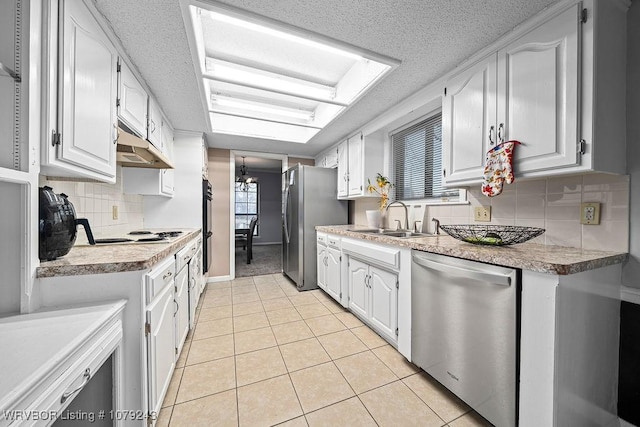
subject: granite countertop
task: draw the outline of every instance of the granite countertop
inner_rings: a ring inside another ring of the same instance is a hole
[[[42,261],[36,271],[36,277],[40,278],[51,277],[110,273],[143,270],[150,268],[157,263],[181,249],[190,241],[200,235],[202,229],[181,229],[182,235],[171,242],[165,243],[131,244],[121,244],[74,246],[68,254],[58,259],[51,261]]]
[[[488,246],[476,245],[457,240],[445,234],[413,238],[400,238],[356,232],[354,230],[370,229],[370,227],[359,225],[339,225],[335,226],[316,226],[317,231],[392,245],[433,253],[492,264],[550,274],[567,275],[624,262],[627,258],[627,253],[590,250],[568,247],[545,245],[527,242],[515,245],[501,246]]]

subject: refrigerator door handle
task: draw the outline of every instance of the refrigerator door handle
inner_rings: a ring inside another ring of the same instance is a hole
[[[284,211],[283,214],[284,229],[286,241],[288,243],[290,243],[290,237],[288,219],[288,210],[290,195],[290,189],[288,185],[287,184],[285,191]]]

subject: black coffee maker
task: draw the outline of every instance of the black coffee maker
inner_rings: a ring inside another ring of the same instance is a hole
[[[58,194],[54,193],[51,187],[45,186],[39,188],[39,258],[43,261],[52,260],[65,255],[70,251],[76,240],[77,226],[81,224],[84,228],[90,245],[96,244],[87,219],[77,219],[75,210],[72,204],[64,193]]]

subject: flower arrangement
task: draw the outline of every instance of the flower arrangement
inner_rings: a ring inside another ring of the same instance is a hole
[[[367,190],[370,193],[376,193],[380,195],[379,210],[383,210],[387,205],[389,200],[389,196],[388,194],[393,185],[386,177],[378,173],[376,179],[376,183],[375,185],[371,183],[370,179],[368,179],[368,183]]]

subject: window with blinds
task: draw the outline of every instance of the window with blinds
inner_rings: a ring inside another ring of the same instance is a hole
[[[438,113],[408,127],[400,129],[391,135],[392,146],[395,195],[395,200],[409,200],[451,197],[458,197],[458,191],[442,187],[442,114]]]

